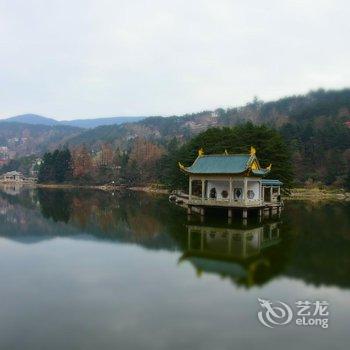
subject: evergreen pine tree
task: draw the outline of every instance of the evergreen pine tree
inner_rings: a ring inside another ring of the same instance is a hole
[[[180,171],[178,165],[179,161],[186,166],[190,166],[197,157],[199,148],[203,148],[206,154],[222,154],[227,150],[230,154],[239,153],[248,153],[252,145],[257,149],[257,155],[262,167],[266,167],[272,164],[272,170],[267,177],[281,180],[284,184],[284,188],[287,190],[292,186],[293,180],[293,171],[290,151],[279,132],[266,126],[254,126],[251,122],[231,128],[211,128],[195,137],[176,151],[162,158],[159,164],[160,176],[160,180],[171,189],[187,189],[188,181],[187,176]]]

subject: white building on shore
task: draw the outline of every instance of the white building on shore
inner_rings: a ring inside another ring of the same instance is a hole
[[[11,171],[6,173],[1,176],[1,180],[4,182],[20,182],[24,181],[24,177],[22,174],[22,173],[15,171]]]

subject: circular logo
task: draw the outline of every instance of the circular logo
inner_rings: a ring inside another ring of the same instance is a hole
[[[274,303],[268,300],[258,298],[259,303],[262,308],[262,310],[258,312],[258,318],[261,323],[265,326],[269,328],[274,328],[274,326],[279,326],[288,324],[292,320],[293,314],[292,310],[289,305],[283,302],[279,301]]]

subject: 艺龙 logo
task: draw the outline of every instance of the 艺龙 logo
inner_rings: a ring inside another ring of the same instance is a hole
[[[288,304],[281,301],[273,302],[264,299],[258,298],[261,308],[261,309],[258,313],[258,319],[263,325],[269,328],[273,328],[276,326],[286,325],[291,323],[293,316],[295,316],[295,325],[298,326],[312,327],[317,326],[327,329],[329,326],[329,302],[317,300],[315,301],[303,300],[299,300],[295,302],[296,309],[294,313]]]
[[[258,298],[258,300],[263,310],[258,312],[258,318],[261,323],[265,326],[270,328],[274,328],[274,326],[286,325],[286,324],[290,323],[293,317],[293,312],[289,305],[281,301],[276,302],[272,303],[271,301]]]

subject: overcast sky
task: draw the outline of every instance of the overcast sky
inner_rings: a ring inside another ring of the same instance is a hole
[[[316,88],[340,88],[350,86],[350,2],[345,0],[250,0],[210,0],[206,1],[180,0],[93,0],[0,0],[0,118],[25,113],[35,113],[60,119],[86,118],[123,115],[170,115],[245,104],[256,96],[264,100],[274,99],[291,94],[303,93]]]

